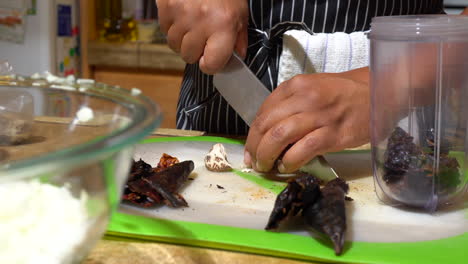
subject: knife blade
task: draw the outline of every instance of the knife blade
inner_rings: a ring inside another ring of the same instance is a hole
[[[213,80],[214,85],[220,93],[245,122],[250,126],[254,120],[257,112],[263,102],[271,93],[248,67],[238,55],[234,53],[221,72],[214,75]]]
[[[234,53],[223,69],[213,77],[213,82],[217,90],[246,123],[250,126],[254,120],[258,110],[267,96],[271,93],[248,67],[238,55]],[[339,177],[325,158],[320,155],[310,161],[299,170],[315,175],[325,181]]]

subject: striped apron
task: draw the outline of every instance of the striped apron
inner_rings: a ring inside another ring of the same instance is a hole
[[[265,85],[268,89],[272,90],[277,87],[279,60],[282,49],[282,36],[284,32],[293,29],[305,30],[311,33],[326,33],[343,32],[347,33],[369,30],[371,19],[376,16],[419,14],[439,14],[444,13],[443,0],[286,0],[248,0],[250,12],[248,33],[249,39],[249,44],[245,61],[249,67]],[[212,84],[212,76],[201,73],[198,64],[189,64],[186,66],[177,108],[177,128],[189,130],[199,130],[211,133],[231,135],[247,135],[248,127],[245,123],[220,95]]]

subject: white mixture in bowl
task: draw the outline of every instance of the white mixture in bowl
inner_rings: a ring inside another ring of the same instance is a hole
[[[59,187],[35,181],[28,182],[17,182],[0,184],[0,263],[46,263],[50,264],[71,262],[75,249],[84,240],[88,227],[88,215],[86,206],[87,198],[86,193],[82,193],[80,199],[74,198],[67,187]]]

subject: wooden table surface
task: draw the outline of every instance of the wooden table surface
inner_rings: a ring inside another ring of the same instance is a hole
[[[229,251],[168,244],[152,242],[137,242],[117,241],[102,239],[82,264],[118,264],[122,263],[141,264],[151,264],[155,263],[162,264],[193,264],[197,263],[208,264],[238,264],[245,263],[252,264],[256,263],[261,264],[291,264],[312,263],[295,260]]]

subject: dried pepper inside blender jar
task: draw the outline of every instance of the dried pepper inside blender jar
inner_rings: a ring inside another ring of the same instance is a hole
[[[414,138],[401,128],[397,126],[388,140],[387,148],[384,154],[383,175],[383,179],[392,190],[400,199],[408,201],[428,201],[434,193],[434,185],[438,187],[435,195],[447,194],[453,192],[460,183],[459,163],[456,158],[449,156],[449,151],[445,144],[439,144],[439,160],[438,168],[436,168],[435,152],[434,129],[430,129],[426,132],[425,139],[421,145],[414,144]]]

